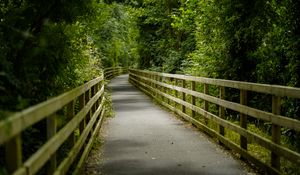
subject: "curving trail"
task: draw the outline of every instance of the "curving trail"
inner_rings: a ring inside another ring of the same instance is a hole
[[[154,104],[147,96],[128,83],[128,75],[122,75],[112,80],[109,86],[112,90],[112,94],[113,104],[116,116],[106,121],[104,128],[104,144],[102,150],[100,163],[92,165],[87,161],[88,174],[104,174],[111,175],[124,174],[133,175],[139,174],[184,175],[189,175],[198,174],[205,175],[248,174],[240,163],[222,150],[216,144],[211,142],[205,135],[186,125],[186,124]],[[99,151],[93,151],[92,154],[100,154]]]

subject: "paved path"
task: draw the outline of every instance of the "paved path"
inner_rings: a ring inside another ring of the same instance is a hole
[[[97,171],[108,175],[123,174],[134,175],[139,174],[168,175],[166,174],[175,175],[212,174],[216,175],[235,174],[247,174],[240,164],[229,155],[225,153],[216,145],[209,140],[206,136],[192,128],[187,126],[186,124],[154,104],[147,96],[128,83],[128,75],[122,75],[112,80],[109,86],[112,88],[112,94],[113,104],[116,116],[106,122],[103,150],[103,157],[102,164]]]

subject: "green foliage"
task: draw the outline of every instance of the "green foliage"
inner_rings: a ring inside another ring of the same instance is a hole
[[[300,0],[224,0],[220,1],[214,0],[167,0],[163,1],[147,0],[75,0],[63,1],[57,0],[49,1],[27,0],[19,1],[7,0],[0,3],[0,120],[13,111],[20,110],[75,87],[101,74],[101,67],[122,66],[129,66],[166,72],[190,74],[200,76],[293,86],[300,87],[300,23],[299,19]],[[284,99],[282,112],[289,117],[299,119],[300,113],[299,100],[291,99]],[[267,98],[262,98],[256,94],[252,95],[249,104],[270,111],[270,106]],[[289,135],[287,140],[295,147],[299,147],[299,133],[284,129],[283,134]],[[237,99],[238,95],[225,98],[232,99]]]
[[[85,31],[80,27],[80,19],[92,11],[91,5],[93,1],[79,1],[74,0],[65,2],[59,1],[44,2],[36,1],[9,1],[1,2],[0,40],[2,44],[0,48],[1,52],[0,60],[0,95],[1,93],[0,108],[3,110],[19,110],[50,97],[84,82],[79,80],[81,76],[89,76],[81,71],[91,65],[89,61],[93,57],[85,52],[89,49],[86,47],[87,41],[87,36],[81,34]],[[75,73],[76,68],[80,69],[80,73]]]
[[[94,0],[76,0],[64,1],[56,0],[47,2],[34,0],[35,1],[15,1],[9,0],[0,2],[0,53],[0,120],[5,118],[13,112],[21,110],[83,84],[83,83],[101,75],[103,67],[134,65],[138,57],[136,38],[140,35],[136,25],[135,18],[129,15],[135,11],[133,8],[114,3],[108,4]],[[25,130],[22,134],[24,159],[26,159],[36,151],[39,147],[45,143],[45,119],[37,124]],[[0,174],[6,171],[2,166],[4,165],[4,148],[0,144]],[[62,111],[58,111],[60,120],[59,123],[61,128],[67,121],[64,117],[66,114]],[[59,158],[68,153],[69,147],[62,146],[58,154]],[[40,174],[45,174],[44,170],[41,170]]]
[[[286,0],[287,1],[231,1],[233,0],[221,1],[207,0],[198,2],[198,14],[195,21],[197,30],[196,35],[197,45],[197,49],[190,54],[189,61],[193,64],[187,72],[194,72],[198,75],[238,80],[259,82],[279,84],[295,86],[299,86],[299,35],[296,31],[299,27],[298,10],[299,2]]]
[[[257,81],[262,82],[280,84],[292,86],[300,86],[299,78],[300,72],[300,58],[299,60],[300,53],[299,48],[300,44],[299,31],[299,11],[300,3],[295,1],[282,1],[281,3],[273,2],[270,5],[275,15],[272,26],[269,31],[267,31],[262,39],[262,42],[254,53],[254,56],[258,59],[258,63],[256,71],[257,73]]]
[[[118,2],[128,4],[137,9],[138,26],[140,31],[139,44],[139,52],[140,56],[139,63],[139,68],[166,72],[191,74],[199,76],[255,82],[300,87],[300,36],[299,19],[300,0],[246,0],[242,1],[236,0],[206,0],[156,1],[152,0],[136,1],[120,1]],[[283,99],[282,114],[288,117],[299,119],[300,113],[299,100],[291,99]],[[267,111],[271,111],[270,96],[263,96],[257,93],[249,94],[249,104],[253,107]],[[292,130],[283,129],[281,133],[287,136],[289,144],[293,147],[299,147],[299,133]],[[265,132],[269,132],[269,126],[262,121],[251,121],[261,123],[260,129]],[[239,100],[239,93],[225,97],[229,99]],[[229,111],[227,115],[237,115]]]
[[[95,34],[93,38],[97,44],[101,52],[102,60],[104,67],[123,66],[133,65],[135,63],[139,56],[137,52],[137,42],[136,40],[139,35],[139,32],[136,26],[136,22],[135,17],[131,16],[132,13],[135,13],[135,9],[118,4],[114,3],[110,5],[101,3],[98,5],[97,12],[98,13],[97,17],[92,19],[92,23],[97,27]]]
[[[151,0],[137,1],[116,1],[120,3],[128,4],[137,9],[137,13],[133,14],[138,20],[138,25],[139,29],[142,33],[139,38],[139,52],[140,56],[139,63],[139,67],[168,72],[182,71],[189,74],[204,76],[255,82],[272,83],[294,86],[299,86],[299,11],[299,2],[295,0],[271,1],[248,0],[244,1],[232,0],[217,1],[213,0],[165,1],[155,1]]]
[[[169,1],[163,1],[155,2],[157,1],[146,0],[148,1],[143,1],[142,6],[138,8],[138,12],[135,14],[138,18],[138,22],[137,22],[139,29],[142,33],[139,38],[139,53],[140,57],[139,62],[139,66],[142,68],[148,68],[154,70],[158,70],[168,72],[175,72],[179,70],[182,61],[188,49],[188,44],[190,44],[190,41],[185,43],[189,35],[180,29],[176,29],[171,26],[179,26],[179,24],[173,22],[173,17],[175,18],[177,13],[179,13],[178,8],[180,7],[180,3],[177,1],[167,0]]]
[[[120,66],[134,65],[138,57],[137,44],[136,39],[139,35],[134,18],[130,14],[135,12],[133,8],[113,3],[109,5],[102,2],[97,2],[92,0],[84,1],[75,0],[69,1],[60,1],[56,0],[51,2],[29,1],[9,1],[1,2],[0,7],[0,40],[1,44],[0,49],[1,53],[0,58],[0,109],[6,111],[11,111],[20,110],[77,86],[101,74],[101,67]]]
[[[237,1],[227,0],[223,1],[207,0],[202,1],[198,1],[197,14],[195,19],[196,29],[195,35],[197,43],[196,49],[190,53],[188,59],[183,62],[184,72],[200,76],[247,81],[272,84],[277,84],[300,87],[299,80],[300,71],[299,58],[299,48],[300,44],[299,29],[299,9],[300,2],[291,0],[275,1]],[[284,99],[282,113],[289,117],[299,119],[299,100],[291,99]],[[267,111],[271,110],[270,100],[257,95],[253,95],[250,102],[253,107],[259,108]],[[299,137],[299,133],[284,129],[283,134],[289,133],[290,143],[297,147],[300,143],[296,141]],[[266,126],[263,126],[263,130],[267,130]]]

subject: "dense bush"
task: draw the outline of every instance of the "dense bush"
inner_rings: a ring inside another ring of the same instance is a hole
[[[114,3],[108,4],[94,0],[73,0],[67,1],[55,0],[51,1],[7,0],[5,1],[0,1],[0,95],[0,120],[4,118],[9,117],[11,113],[21,110],[64,92],[82,84],[98,76],[100,76],[104,67],[133,65],[138,58],[136,37],[137,38],[139,33],[135,24],[135,18],[130,16],[129,13],[134,12],[133,8]],[[29,128],[22,133],[23,156],[25,160],[45,142],[45,121],[42,121],[37,124]],[[3,145],[0,145],[0,174],[5,174],[4,166],[4,150]],[[62,152],[58,152],[58,156],[67,153],[68,148],[63,148]],[[59,115],[64,115],[65,111],[58,111]],[[61,117],[61,123],[65,123],[65,119]],[[40,174],[45,174],[44,170],[41,170]]]
[[[44,100],[51,96],[53,96],[75,87],[101,74],[101,67],[132,65],[138,57],[135,39],[139,34],[135,25],[135,20],[128,13],[134,9],[113,3],[107,4],[91,0],[85,1],[76,0],[66,1],[55,0],[50,2],[34,1],[1,1],[0,6],[0,53],[0,93],[1,97],[0,101],[1,117],[4,117],[3,111],[11,111],[20,110]]]
[[[6,116],[6,112],[20,110],[63,92],[91,79],[100,74],[103,67],[120,66],[134,66],[140,68],[166,72],[191,74],[201,76],[300,87],[300,0],[294,0],[190,0],[166,0],[162,1],[148,0],[74,0],[65,1],[55,0],[49,2],[34,0],[5,0],[0,3],[0,119]],[[293,99],[284,99],[282,112],[292,118],[300,119],[300,101]],[[257,96],[252,94],[251,105],[270,111],[270,105]],[[290,142],[299,148],[299,143],[300,134],[293,131],[285,130],[282,132],[289,134]],[[226,97],[230,99],[237,99],[239,95]]]

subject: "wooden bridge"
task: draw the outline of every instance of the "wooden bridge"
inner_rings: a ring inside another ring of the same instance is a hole
[[[104,91],[105,91],[105,80],[110,79],[120,74],[129,72],[129,82],[148,95],[160,104],[192,124],[216,140],[221,145],[240,155],[243,160],[250,162],[259,169],[269,174],[283,174],[283,168],[300,167],[300,154],[284,142],[284,137],[281,130],[288,129],[298,132],[300,131],[300,120],[285,117],[285,114],[281,114],[282,101],[289,99],[300,99],[300,89],[283,86],[261,84],[208,78],[162,73],[132,69],[127,70],[122,68],[110,68],[105,70],[104,75],[70,91],[17,113],[0,122],[0,144],[4,149],[5,161],[5,165],[1,165],[11,174],[18,175],[47,174],[81,174],[83,166],[89,154],[106,112]],[[22,139],[22,133],[35,124],[45,124],[45,142],[29,157],[24,158],[22,143],[27,141]],[[249,102],[253,96],[260,96],[271,100],[266,105],[270,104],[271,112],[255,108]],[[248,121],[257,121],[261,120],[271,126],[272,135],[256,133],[253,129],[253,122]],[[262,157],[252,152],[256,148],[260,148],[270,155]],[[237,114],[239,122],[232,121],[228,114]],[[238,100],[226,98],[225,94],[230,95],[238,94]],[[65,154],[60,154],[62,147],[67,147],[69,151]],[[62,124],[58,122],[62,117],[68,121]]]

